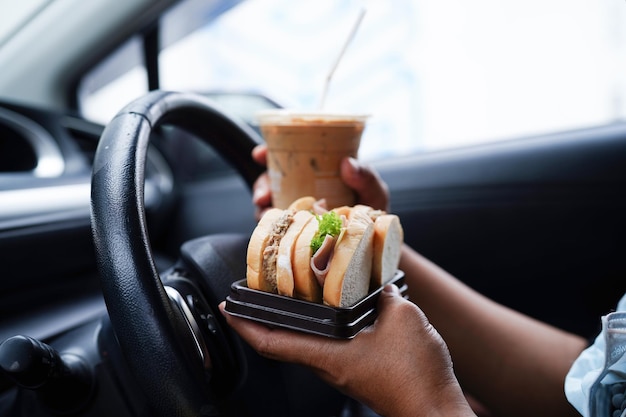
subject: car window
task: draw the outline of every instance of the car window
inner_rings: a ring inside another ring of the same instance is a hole
[[[93,121],[104,123],[108,122],[122,107],[134,99],[148,92],[148,80],[146,68],[143,61],[142,42],[140,36],[134,36],[118,48],[98,64],[81,79],[78,89],[78,103],[83,116]]]
[[[333,77],[324,107],[330,110],[365,113],[372,115],[363,137],[361,157],[371,159],[412,152],[420,152],[535,135],[610,123],[624,117],[626,84],[624,15],[626,7],[618,1],[546,0],[503,2],[499,0],[451,1],[424,0],[377,2],[320,0],[304,2],[285,0],[207,1],[188,0],[181,3],[162,19],[160,66],[161,89],[201,92],[219,97],[235,111],[258,108],[240,101],[242,95],[260,96],[280,106],[308,110],[317,109],[326,77],[364,4],[367,12]],[[81,107],[86,117],[105,123],[131,95],[142,94],[137,88],[145,74],[135,67],[81,93]],[[232,100],[223,99],[228,94],[238,95]]]

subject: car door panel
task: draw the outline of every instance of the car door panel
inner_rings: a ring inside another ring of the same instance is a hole
[[[599,325],[599,316],[611,310],[626,287],[626,268],[623,261],[626,245],[626,128],[622,123],[601,128],[576,131],[442,152],[436,152],[384,161],[375,164],[390,187],[392,210],[401,216],[407,243],[477,290],[505,304],[553,324],[586,336],[592,335]]]

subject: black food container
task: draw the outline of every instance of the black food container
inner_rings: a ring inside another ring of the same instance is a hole
[[[374,322],[377,316],[377,302],[383,287],[372,292],[352,307],[338,308],[261,291],[248,288],[245,279],[232,283],[230,295],[226,298],[225,310],[231,314],[274,326],[341,339],[351,339],[361,330]],[[404,297],[408,288],[404,282],[404,273],[398,270],[390,282],[397,285]]]

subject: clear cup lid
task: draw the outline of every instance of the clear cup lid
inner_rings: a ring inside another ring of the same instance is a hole
[[[325,111],[299,111],[287,109],[270,109],[260,111],[256,113],[256,121],[260,124],[297,124],[300,122],[310,124],[317,122],[322,123],[339,123],[344,122],[351,123],[358,122],[365,123],[370,116],[369,114],[348,113]]]

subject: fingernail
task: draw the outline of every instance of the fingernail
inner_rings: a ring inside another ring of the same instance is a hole
[[[398,294],[399,292],[399,291],[398,287],[394,284],[386,284],[383,289],[384,292],[389,293]]]
[[[360,167],[357,160],[355,158],[351,157],[349,157],[348,160],[349,164],[355,175],[359,175],[358,174],[360,170]]]
[[[343,175],[345,175],[344,180],[353,185],[359,182],[360,176],[360,167],[357,160],[351,157],[347,157],[344,161]]]
[[[265,190],[260,187],[256,187],[254,190],[253,194],[252,199],[255,204],[263,197],[266,192]]]

